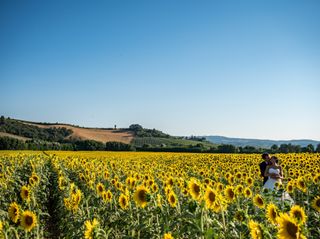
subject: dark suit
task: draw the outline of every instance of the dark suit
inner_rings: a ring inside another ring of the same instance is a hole
[[[264,178],[263,181],[263,185],[265,184],[268,179],[269,178],[264,176],[266,168],[268,164],[264,161],[263,162],[259,164],[261,176]]]

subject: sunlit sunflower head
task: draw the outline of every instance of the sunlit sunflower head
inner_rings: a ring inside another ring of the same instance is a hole
[[[174,239],[174,237],[170,234],[172,233],[165,233],[163,239]]]
[[[199,201],[201,200],[201,184],[195,179],[191,179],[191,180],[188,185],[189,189],[189,192],[191,196],[194,200]]]
[[[177,206],[177,202],[178,200],[176,194],[172,191],[168,194],[167,199],[171,207],[175,207]]]
[[[290,212],[290,217],[292,217],[296,219],[298,223],[304,224],[306,222],[307,218],[307,217],[303,208],[298,205],[295,205],[291,207]]]
[[[312,201],[312,206],[316,211],[320,212],[320,196],[315,197]]]
[[[306,192],[307,191],[307,187],[305,183],[304,178],[300,177],[299,177],[296,183],[297,183],[297,185],[298,189],[302,191],[302,192]]]
[[[269,221],[270,222],[274,225],[277,224],[277,218],[279,215],[279,210],[275,204],[271,203],[267,205],[266,212],[266,216]]]
[[[235,189],[236,194],[238,195],[242,195],[243,193],[244,187],[241,185],[237,185]]]
[[[245,197],[248,198],[252,197],[252,192],[250,188],[248,187],[244,189],[244,193],[243,191]]]
[[[22,186],[21,190],[20,195],[23,200],[23,201],[30,202],[30,195],[31,191],[30,193],[30,188],[26,186]]]
[[[85,239],[92,239],[96,237],[94,237],[95,229],[98,228],[99,224],[98,220],[95,217],[92,221],[92,223],[90,220],[86,220],[84,224],[85,226],[85,230],[84,235]]]
[[[119,198],[119,203],[120,207],[124,210],[128,209],[129,204],[129,200],[127,196],[128,195],[126,195],[122,193],[121,194]]]
[[[214,204],[215,205],[217,198],[217,194],[214,190],[209,187],[207,187],[204,197],[205,202],[207,210],[208,209],[213,208]]]
[[[24,211],[21,215],[20,224],[24,230],[30,232],[37,224],[37,219],[36,215],[32,212],[27,210],[28,211]]]
[[[250,220],[248,224],[250,232],[250,234],[252,238],[253,239],[261,239],[263,238],[263,234],[262,229],[259,223],[254,221],[255,220]]]
[[[277,220],[278,224],[279,224],[278,229],[278,238],[281,239],[306,239],[306,237],[301,233],[301,229],[295,218],[289,216],[288,214],[284,213],[280,213],[280,215]]]
[[[20,217],[20,209],[19,205],[15,202],[11,203],[8,210],[9,218],[15,223],[17,223]]]
[[[216,191],[218,192],[222,192],[224,188],[224,185],[222,183],[218,182],[216,185]]]
[[[289,193],[292,193],[294,189],[293,184],[292,183],[288,183],[286,187],[286,191]]]
[[[135,192],[133,196],[133,198],[135,202],[139,207],[144,208],[150,200],[149,190],[145,187],[145,186],[141,185],[137,187]]]
[[[102,196],[102,194],[105,190],[105,188],[103,184],[102,183],[98,183],[96,186],[96,190],[98,195],[101,196]]]
[[[254,205],[260,208],[264,208],[265,204],[263,198],[260,194],[258,194],[254,196],[253,201]]]
[[[229,202],[233,202],[231,201],[235,200],[236,196],[235,192],[234,187],[228,185],[225,189],[224,192],[225,197]]]

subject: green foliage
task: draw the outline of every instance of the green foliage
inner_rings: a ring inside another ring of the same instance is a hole
[[[128,144],[127,144],[120,142],[110,141],[112,142],[107,142],[105,148],[105,150],[112,151],[130,151],[134,150],[134,147],[132,145]]]
[[[17,120],[7,118],[7,119],[1,117],[0,122],[0,132],[4,132],[12,134],[29,138],[34,139],[49,141],[61,142],[68,136],[72,134],[72,130],[68,129],[64,127],[58,128],[54,127],[50,128],[42,128],[32,125],[23,123]]]

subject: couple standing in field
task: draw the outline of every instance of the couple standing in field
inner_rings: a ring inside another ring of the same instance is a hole
[[[275,183],[282,184],[283,175],[283,171],[281,166],[279,165],[279,161],[277,157],[275,156],[269,157],[271,156],[267,153],[263,153],[262,156],[263,162],[259,164],[261,175],[263,178],[263,188],[265,188],[271,191],[275,189],[276,185],[277,184]],[[283,192],[281,197],[280,200],[287,200],[291,202],[293,202],[293,200],[287,192]]]

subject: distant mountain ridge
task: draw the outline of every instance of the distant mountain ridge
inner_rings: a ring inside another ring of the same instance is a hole
[[[224,136],[204,136],[207,140],[215,144],[229,144],[240,147],[249,146],[265,148],[269,148],[274,144],[279,146],[282,144],[286,144],[299,145],[303,147],[307,146],[307,145],[311,144],[315,147],[317,146],[316,145],[320,143],[320,141],[312,140],[308,139],[288,140],[278,140],[258,139],[237,138],[226,137]]]

